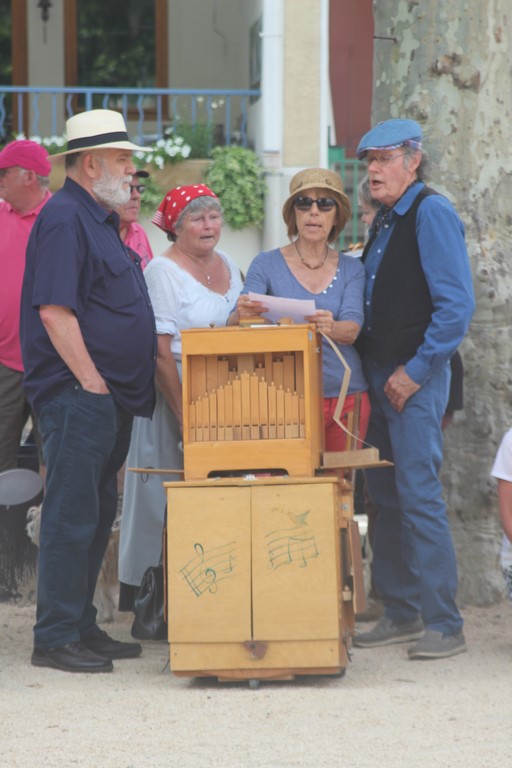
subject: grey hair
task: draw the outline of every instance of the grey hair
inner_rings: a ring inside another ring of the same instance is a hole
[[[79,158],[84,152],[75,152],[65,156],[65,169],[67,170],[76,167]]]
[[[79,158],[85,154],[85,151],[76,151],[78,152],[73,152],[65,156],[65,169],[67,170],[76,167],[78,162]],[[89,151],[97,157],[103,169],[105,166],[105,157],[103,152],[102,154],[102,147],[98,147]]]
[[[425,181],[428,177],[429,163],[429,159],[427,153],[423,149],[419,150],[407,145],[403,145],[404,162],[406,162],[407,158],[414,157],[419,151],[421,154],[421,160],[419,165],[416,171],[418,181]]]
[[[40,187],[40,188],[44,189],[48,187],[50,181],[48,176],[44,176],[36,174],[36,178]]]
[[[370,191],[369,182],[369,178],[367,174],[360,182],[358,186],[358,199],[360,203],[363,203],[377,210],[380,206],[380,202],[373,198]]]
[[[218,198],[214,198],[210,196],[204,196],[193,199],[181,212],[174,226],[175,234],[168,232],[167,235],[168,239],[174,242],[181,228],[182,228],[185,217],[191,214],[213,210],[223,215],[223,210]]]
[[[48,187],[49,183],[49,176],[46,176],[40,175],[34,172],[35,173],[35,177],[38,184],[41,189],[45,189]],[[20,170],[24,172],[30,172],[30,169],[25,169],[27,168],[20,167]]]

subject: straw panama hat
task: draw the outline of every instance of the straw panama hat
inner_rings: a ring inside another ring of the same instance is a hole
[[[72,116],[66,122],[67,150],[53,155],[52,158],[61,158],[73,153],[96,149],[107,148],[125,149],[132,151],[151,151],[147,148],[133,144],[129,139],[125,122],[123,116],[116,111],[105,109],[96,109],[83,112]]]

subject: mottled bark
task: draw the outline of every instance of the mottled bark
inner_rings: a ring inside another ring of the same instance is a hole
[[[468,335],[461,348],[465,370],[465,408],[447,432],[443,478],[459,565],[461,602],[483,604],[498,599],[504,592],[498,561],[501,530],[498,517],[495,484],[489,475],[496,449],[505,430],[512,425],[512,301],[512,181],[511,114],[512,15],[509,0],[452,1],[374,0],[375,35],[373,123],[391,117],[411,117],[422,125],[431,162],[430,183],[453,201],[465,224],[478,306]]]

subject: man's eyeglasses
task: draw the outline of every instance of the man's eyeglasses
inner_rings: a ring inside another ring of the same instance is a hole
[[[332,210],[337,204],[333,198],[325,197],[315,199],[308,197],[297,197],[293,202],[295,208],[301,211],[309,211],[314,203],[316,203],[318,210],[322,212],[327,212]]]
[[[146,188],[147,187],[143,184],[131,184],[130,187],[130,195],[135,189],[139,194],[143,194]]]
[[[366,155],[362,162],[368,167],[371,163],[375,162],[379,167],[384,167],[388,165],[393,161],[398,158],[403,156],[406,152],[400,152],[394,155],[388,154],[378,156],[371,154]]]

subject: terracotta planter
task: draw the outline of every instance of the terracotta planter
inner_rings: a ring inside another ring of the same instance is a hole
[[[157,170],[148,167],[147,169],[153,179],[163,192],[179,185],[189,185],[204,182],[204,174],[207,167],[211,161],[207,159],[193,159],[179,162],[175,165],[168,166],[161,170]]]
[[[187,185],[199,183],[204,181],[204,174],[207,167],[211,161],[207,159],[193,159],[191,160],[185,160],[173,165],[168,166],[161,170],[155,170],[152,166],[146,169],[150,174],[163,193],[172,188],[179,185]],[[50,190],[53,192],[60,188],[64,183],[65,175],[64,163],[53,163],[50,178]]]
[[[50,179],[49,188],[51,192],[55,192],[63,185],[65,178],[65,169],[63,160],[58,163],[54,161],[52,164],[52,169],[50,175]]]

